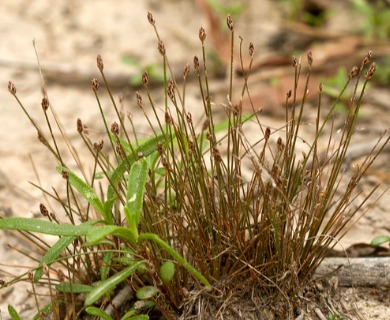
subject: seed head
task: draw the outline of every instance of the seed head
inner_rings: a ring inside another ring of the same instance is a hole
[[[49,274],[49,268],[46,263],[43,263],[43,272],[46,273],[44,274],[48,276]]]
[[[249,54],[252,58],[254,54],[254,45],[251,41],[250,43],[249,46]]]
[[[143,108],[143,102],[141,94],[137,91],[136,94],[137,104],[142,110]]]
[[[204,28],[202,26],[199,30],[199,38],[203,44],[204,40],[205,42],[206,37],[206,33]]]
[[[364,58],[362,63],[363,65],[367,65],[371,60],[372,56],[372,51],[369,51]]]
[[[267,127],[265,133],[264,137],[265,141],[268,141],[271,133],[271,131],[269,127]]]
[[[307,59],[309,66],[312,66],[313,61],[312,52],[310,49],[307,53]]]
[[[100,152],[103,148],[104,144],[103,140],[98,141],[100,142],[95,142],[93,145],[95,150],[98,152]]]
[[[350,80],[356,76],[357,76],[358,72],[359,72],[359,68],[356,66],[352,67],[352,68],[349,73],[349,78]]]
[[[117,122],[113,122],[111,126],[111,131],[115,136],[119,136],[119,126]]]
[[[376,70],[376,64],[374,63],[372,63],[368,71],[367,71],[365,76],[366,80],[371,80]]]
[[[213,157],[216,162],[221,162],[222,160],[220,152],[218,148],[213,148],[212,153],[213,153]]]
[[[183,79],[186,80],[188,76],[190,71],[190,67],[188,63],[187,63],[185,67],[184,66],[183,75]]]
[[[148,76],[148,72],[145,70],[142,76],[142,83],[145,85],[143,86],[147,86],[149,78]]]
[[[98,54],[97,57],[97,66],[100,72],[102,72],[104,68],[104,66],[102,58],[100,54]]]
[[[160,40],[159,39],[158,46],[158,50],[162,56],[165,56],[165,52],[166,54],[164,43]]]
[[[77,121],[77,130],[80,134],[84,131],[84,127],[82,122],[80,118],[78,118]]]
[[[198,71],[199,71],[200,64],[199,63],[199,58],[196,56],[194,56],[194,69]]]
[[[234,24],[230,15],[228,15],[227,18],[227,25],[231,32],[232,30],[233,32]]]
[[[287,93],[287,99],[289,99],[292,95],[292,90],[289,90]]]
[[[173,102],[175,97],[174,95],[174,91],[175,85],[173,80],[169,78],[167,88],[167,93],[169,97]]]
[[[39,207],[40,209],[40,213],[43,215],[41,216],[47,217],[49,215],[49,211],[48,210],[44,204],[40,203]]]
[[[293,66],[295,69],[298,65],[298,61],[296,57],[294,55],[292,59],[293,61]]]
[[[165,112],[165,123],[169,125],[172,124],[172,118],[169,113],[170,112]]]
[[[63,178],[67,180],[69,179],[69,175],[67,171],[63,170],[61,172]]]
[[[8,84],[8,90],[14,97],[16,94],[16,88],[14,84],[12,83],[14,82],[9,81]]]
[[[189,112],[187,112],[186,117],[188,123],[191,124],[192,124],[192,114]]]
[[[99,86],[100,86],[98,81],[95,77],[92,81],[92,88],[94,92],[97,92],[99,88]]]
[[[49,99],[48,101],[47,97],[43,97],[42,100],[41,105],[43,110],[46,111],[47,111],[47,110],[49,107]]]
[[[155,20],[152,13],[150,12],[147,13],[147,18],[150,24],[154,26],[155,26]]]
[[[319,90],[321,93],[323,89],[323,85],[321,82],[319,85]]]

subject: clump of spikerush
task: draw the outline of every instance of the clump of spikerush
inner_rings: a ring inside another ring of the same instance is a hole
[[[353,134],[366,85],[376,71],[373,63],[363,77],[364,70],[371,61],[371,53],[367,54],[360,67],[354,67],[340,97],[351,82],[356,79],[348,115],[340,135],[323,135],[324,127],[332,127],[331,119],[337,100],[322,121],[321,84],[319,88],[318,108],[313,141],[307,143],[304,156],[296,154],[306,97],[298,104],[296,87],[301,75],[301,61],[294,57],[291,65],[295,73],[294,89],[286,94],[285,125],[281,130],[272,130],[261,123],[259,113],[242,114],[242,100],[250,93],[247,83],[254,56],[254,45],[249,44],[249,65],[245,67],[241,93],[233,98],[233,72],[234,24],[229,15],[226,21],[231,34],[231,49],[230,78],[225,122],[216,122],[213,113],[205,51],[206,30],[199,28],[202,56],[193,58],[193,68],[197,78],[205,119],[201,127],[197,128],[190,110],[186,107],[185,94],[186,82],[190,72],[189,64],[184,67],[181,91],[170,67],[165,46],[158,33],[154,17],[148,12],[148,19],[156,33],[164,71],[164,96],[163,117],[150,92],[148,74],[143,74],[144,93],[136,92],[136,104],[142,109],[151,108],[153,117],[144,112],[153,136],[145,140],[139,139],[131,117],[126,117],[118,108],[105,75],[102,56],[97,56],[97,65],[118,117],[111,125],[107,123],[99,98],[99,81],[93,78],[92,86],[102,117],[110,152],[103,151],[103,141],[92,142],[82,121],[77,119],[77,130],[95,160],[91,179],[82,179],[67,167],[64,157],[60,154],[47,113],[51,108],[44,83],[42,106],[48,125],[51,141],[43,133],[18,99],[15,86],[10,82],[8,88],[37,129],[39,139],[54,155],[60,165],[57,170],[66,181],[66,201],[55,192],[54,198],[65,212],[71,224],[61,225],[58,218],[42,204],[39,209],[47,221],[15,218],[0,219],[0,228],[54,234],[61,238],[44,256],[34,274],[28,273],[33,285],[45,275],[50,288],[58,281],[49,306],[58,320],[65,313],[76,319],[86,313],[108,319],[117,314],[130,316],[142,313],[142,319],[156,309],[168,319],[185,318],[200,312],[213,319],[223,315],[231,297],[255,289],[259,296],[279,299],[278,318],[289,318],[298,302],[300,294],[327,251],[348,231],[365,200],[353,209],[350,205],[356,195],[355,190],[363,174],[376,158],[388,139],[373,150],[344,188],[341,179],[345,177],[341,169]],[[257,123],[259,140],[252,144],[246,139],[248,121]],[[307,56],[306,94],[314,59],[310,51]],[[319,139],[327,139],[326,160],[320,156]],[[244,180],[243,173],[249,161],[253,169],[252,177]],[[210,303],[202,303],[202,299],[218,300],[219,308],[210,308]],[[83,308],[79,306],[79,294],[88,292]],[[75,156],[76,164],[84,177],[88,177],[79,159]],[[99,174],[107,181],[99,183],[100,197],[95,191]],[[363,80],[363,89],[359,94],[356,87]],[[148,106],[144,103],[143,94],[147,96]],[[51,272],[59,278],[54,281]]]

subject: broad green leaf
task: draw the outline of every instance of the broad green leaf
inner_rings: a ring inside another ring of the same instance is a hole
[[[111,277],[105,280],[100,282],[96,288],[95,288],[89,293],[84,302],[85,306],[89,306],[96,302],[100,298],[107,293],[115,289],[117,285],[124,281],[133,274],[142,263],[143,262],[138,262],[120,271]]]
[[[138,314],[140,315],[133,316],[129,318],[129,317],[124,318],[126,317],[121,318],[121,320],[149,320],[149,316],[146,314]]]
[[[38,320],[42,319],[42,313],[44,313],[48,314],[52,313],[53,309],[53,305],[54,304],[50,303],[44,306],[45,307],[40,308],[39,312],[38,312],[34,315],[33,320]],[[59,305],[63,302],[60,300],[56,300],[56,304]]]
[[[378,236],[373,239],[370,244],[372,245],[370,246],[378,246],[384,243],[389,242],[390,242],[390,236],[385,236],[381,235],[383,236]]]
[[[147,315],[138,315],[130,317],[124,317],[120,319],[122,320],[149,320],[149,316]]]
[[[9,315],[10,315],[12,320],[21,320],[20,316],[19,315],[12,305],[8,305],[8,309]]]
[[[101,279],[102,281],[106,279],[108,274],[109,273],[112,260],[113,253],[111,250],[104,255],[103,260],[102,266],[100,268]]]
[[[69,169],[58,165],[57,170],[61,174],[64,170],[68,174],[69,178],[68,180],[71,185],[81,194],[83,198],[101,214],[106,222],[112,225],[112,218],[111,214],[106,214],[102,203],[98,197],[93,189],[84,181],[75,174]]]
[[[93,289],[93,287],[91,286],[82,284],[65,282],[62,282],[56,285],[56,290],[63,293],[76,293],[74,294],[83,293],[88,293],[92,291]]]
[[[104,205],[104,209],[106,213],[110,212],[114,203],[118,198],[114,188],[116,188],[125,173],[129,168],[129,166],[132,166],[135,160],[134,155],[130,154],[127,158],[123,160],[113,172],[110,178],[111,182],[108,188],[107,195],[107,200]],[[158,143],[164,144],[166,141],[165,134],[161,132],[155,136],[147,140],[141,144],[135,150],[136,155],[141,154],[146,157],[155,152],[157,147]]]
[[[104,320],[113,320],[111,316],[102,310],[96,307],[88,307],[84,310],[90,315],[97,316]]]
[[[139,289],[136,294],[137,299],[142,300],[146,300],[151,298],[157,294],[159,290],[156,287],[152,286],[144,286]]]
[[[82,236],[87,234],[87,232],[97,227],[91,225],[99,222],[98,220],[94,221],[89,221],[85,223],[78,225],[65,224],[59,225],[57,223],[53,223],[49,221],[44,220],[25,218],[12,217],[0,219],[0,229],[13,230],[35,232],[43,234],[57,235],[60,236]]]
[[[167,261],[163,263],[160,268],[160,276],[161,280],[165,283],[169,283],[172,279],[174,275],[175,271],[175,266],[173,262],[171,261]]]
[[[35,272],[34,277],[34,282],[37,282],[42,278],[43,274],[43,265],[45,264],[49,266],[54,262],[55,262],[59,255],[78,237],[75,236],[66,236],[59,239],[46,253],[41,260],[38,267]]]
[[[129,226],[134,224],[136,228],[140,220],[144,198],[145,185],[148,175],[148,166],[147,161],[143,157],[136,162],[135,162],[131,168],[128,179],[128,185],[126,199],[126,207],[129,209],[124,211],[127,213],[126,218]]]
[[[170,246],[156,234],[150,233],[142,233],[139,237],[139,242],[146,241],[146,240],[154,242],[165,250],[175,259],[189,272],[194,276],[200,280],[206,287],[207,290],[211,289],[211,286],[207,279],[198,271],[183,257],[174,249]]]
[[[109,226],[99,226],[95,227],[88,232],[87,235],[87,241],[92,245],[97,243],[102,239],[110,235],[118,237],[128,241],[134,244],[136,243],[136,239],[131,231],[127,228],[122,227],[118,226],[111,225]]]

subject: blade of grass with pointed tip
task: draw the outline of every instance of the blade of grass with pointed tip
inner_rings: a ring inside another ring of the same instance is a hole
[[[145,185],[148,175],[148,165],[146,159],[142,158],[134,163],[130,171],[128,179],[128,185],[126,199],[126,206],[128,210],[125,210],[126,218],[129,226],[132,230],[137,228],[141,216],[144,199]]]
[[[99,243],[100,240],[110,235],[118,237],[128,241],[133,244],[136,244],[137,240],[134,235],[129,229],[130,228],[119,227],[121,226],[108,225],[110,226],[98,226],[93,228],[95,229],[90,229],[86,236],[87,236],[87,240],[90,246]]]
[[[89,231],[96,227],[93,224],[101,222],[97,220],[93,221],[89,221],[85,223],[78,225],[72,225],[66,224],[60,225],[53,223],[49,221],[36,219],[26,218],[11,217],[7,218],[0,219],[0,229],[11,230],[25,231],[34,232],[45,234],[63,236],[82,236],[86,235]]]
[[[21,320],[20,316],[19,315],[15,309],[12,305],[8,305],[8,309],[9,315],[10,315],[12,320]]]
[[[110,184],[108,187],[107,196],[107,200],[104,204],[104,209],[106,213],[111,212],[114,203],[118,198],[118,197],[114,189],[118,184],[127,170],[129,165],[132,166],[135,160],[134,155],[130,154],[127,158],[123,160],[113,172],[110,179]],[[143,142],[140,146],[136,148],[135,152],[137,155],[141,154],[146,157],[155,152],[159,143],[165,144],[166,140],[164,133],[159,133],[155,136]]]
[[[81,293],[87,293],[91,292],[94,288],[91,286],[82,284],[65,282],[62,282],[56,285],[56,289],[58,292],[67,293],[72,293],[76,294]]]
[[[100,318],[100,319],[107,320],[113,320],[111,316],[102,310],[96,307],[87,307],[85,310],[89,315],[96,316]]]
[[[100,213],[108,224],[112,224],[112,218],[111,214],[106,214],[103,204],[93,189],[84,181],[69,169],[61,166],[56,167],[58,173],[62,173],[64,170],[68,175],[68,180],[71,185],[81,194],[84,199]]]
[[[55,262],[59,255],[78,237],[75,236],[66,236],[59,239],[46,253],[42,258],[37,269],[36,270],[34,276],[34,282],[37,282],[42,278],[43,274],[43,266],[45,263],[48,267],[49,266],[54,262]]]
[[[111,277],[105,280],[100,282],[97,287],[92,290],[85,299],[84,304],[85,306],[89,306],[94,303],[104,295],[115,289],[116,286],[127,279],[129,277],[135,272],[136,272],[139,266],[142,265],[142,262],[137,262],[132,265],[120,271]]]

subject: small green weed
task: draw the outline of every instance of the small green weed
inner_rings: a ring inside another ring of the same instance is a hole
[[[231,66],[226,105],[220,106],[225,112],[225,121],[217,121],[208,78],[205,48],[206,32],[202,27],[199,32],[202,54],[193,58],[193,67],[197,80],[203,117],[201,127],[197,126],[185,98],[189,65],[184,66],[182,85],[174,79],[164,44],[157,30],[153,16],[149,12],[148,19],[156,33],[164,78],[163,104],[157,105],[150,92],[148,71],[142,74],[143,92],[136,92],[136,103],[150,127],[151,137],[140,140],[133,120],[119,111],[105,75],[103,59],[98,54],[97,65],[118,119],[109,125],[101,106],[98,79],[92,79],[92,90],[101,113],[105,135],[101,141],[91,141],[85,125],[78,118],[77,130],[94,162],[90,175],[76,156],[70,165],[61,152],[47,113],[53,111],[43,82],[42,108],[46,118],[50,140],[31,117],[17,95],[15,84],[9,82],[8,88],[37,130],[39,139],[53,154],[57,162],[57,171],[64,179],[64,198],[54,192],[44,191],[54,201],[57,214],[51,214],[43,203],[39,207],[44,219],[0,218],[0,229],[24,231],[30,241],[37,243],[31,232],[58,236],[57,242],[49,248],[36,268],[17,278],[5,282],[4,286],[20,281],[30,281],[34,294],[36,283],[46,283],[52,301],[42,309],[37,302],[37,318],[44,318],[46,313],[51,313],[55,319],[81,319],[89,315],[106,319],[148,319],[162,316],[171,319],[201,316],[207,320],[222,317],[233,295],[273,300],[275,319],[292,318],[303,289],[326,254],[349,229],[366,199],[354,208],[350,206],[360,180],[388,140],[376,147],[345,185],[342,166],[353,136],[364,93],[376,69],[375,63],[370,65],[371,53],[367,54],[359,67],[354,67],[326,116],[322,118],[322,84],[319,89],[318,108],[312,142],[302,141],[300,134],[306,96],[297,104],[297,84],[301,79],[301,60],[294,57],[292,65],[295,76],[294,90],[287,92],[285,107],[285,127],[275,130],[263,124],[259,113],[243,114],[244,97],[250,97],[248,82],[249,72],[240,80],[233,81],[233,62]],[[345,122],[338,135],[333,134],[332,116],[339,101],[349,86],[353,86]],[[314,58],[309,51],[307,59],[306,93]],[[228,15],[227,26],[231,36],[232,53],[235,41],[233,20]],[[328,158],[322,159],[318,143],[325,138]],[[254,56],[254,46],[250,43],[249,47],[250,71]],[[252,142],[250,125],[256,125],[257,140]],[[59,211],[64,211],[68,223],[59,222]],[[303,144],[305,150],[302,155],[296,153],[298,144]],[[234,98],[233,86],[239,86],[241,94]],[[324,134],[324,128],[330,126],[331,134]],[[19,316],[10,306],[15,320]],[[251,175],[245,177],[248,166]],[[67,140],[69,150],[74,151]]]

